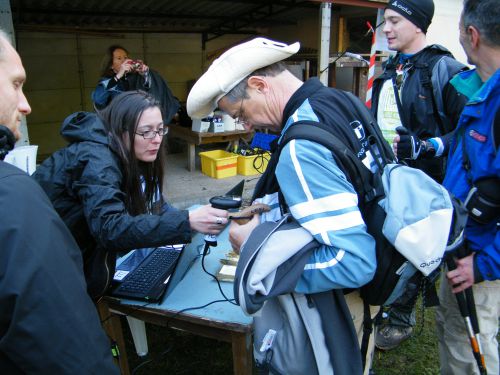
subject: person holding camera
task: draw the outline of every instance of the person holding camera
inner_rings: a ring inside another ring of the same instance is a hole
[[[112,45],[107,50],[102,62],[101,76],[96,88],[92,93],[92,99],[97,110],[105,108],[111,101],[114,97],[123,92],[135,90],[140,90],[148,92],[160,102],[165,124],[169,124],[180,107],[178,100],[173,95],[167,84],[160,74],[147,66],[142,60],[133,60],[129,58],[129,52],[123,47],[119,45]]]

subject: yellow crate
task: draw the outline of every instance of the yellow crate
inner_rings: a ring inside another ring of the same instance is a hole
[[[228,177],[235,176],[237,171],[237,155],[221,150],[214,150],[212,151],[200,152],[201,161],[202,173],[214,178],[219,179]]]
[[[238,155],[237,170],[238,174],[248,176],[246,175],[251,175],[262,174],[265,170],[269,161],[271,155],[269,152],[265,152],[265,153],[257,155],[247,156]]]

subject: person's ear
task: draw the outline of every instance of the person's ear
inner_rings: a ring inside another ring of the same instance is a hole
[[[468,35],[471,47],[476,48],[478,47],[480,40],[480,34],[477,28],[471,25],[467,27],[466,34]]]
[[[254,89],[258,91],[263,92],[267,89],[268,85],[266,79],[265,81],[265,77],[259,76],[252,76],[248,79],[247,83],[248,87]]]

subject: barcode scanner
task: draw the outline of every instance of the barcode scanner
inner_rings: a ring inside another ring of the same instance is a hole
[[[235,187],[222,196],[215,196],[209,199],[211,206],[218,209],[226,210],[237,209],[241,206],[242,202],[242,198],[243,186],[244,180]],[[223,297],[227,301],[232,304],[236,304],[233,299],[228,298],[223,291],[219,281],[216,276],[208,271],[207,270],[204,263],[206,255],[209,253],[210,246],[217,246],[217,235],[206,234],[204,240],[205,238],[205,246],[203,252],[201,263],[203,271],[211,276],[217,283],[220,292]]]
[[[240,207],[242,203],[242,198],[244,186],[244,180],[242,180],[227,192],[223,195],[213,197],[209,199],[211,206],[218,209],[227,210],[236,209]],[[204,239],[206,243],[204,253],[206,255],[210,246],[217,246],[217,240],[216,235],[207,234]]]
[[[209,201],[212,207],[225,210],[236,209],[240,207],[242,203],[242,197],[233,195],[225,195],[223,196],[215,196],[209,199]],[[210,234],[205,234],[205,240],[206,244],[204,254],[208,253],[208,248],[211,246],[217,246],[217,236]]]
[[[215,208],[222,209],[226,210],[238,208],[241,206],[242,202],[242,198],[243,197],[239,196],[229,195],[231,196],[217,196],[210,198],[209,203]]]

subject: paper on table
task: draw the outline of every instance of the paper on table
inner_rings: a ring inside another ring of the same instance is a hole
[[[228,265],[222,265],[221,269],[219,271],[216,276],[218,280],[223,281],[230,281],[230,282],[234,281],[236,269],[236,266]]]

